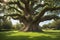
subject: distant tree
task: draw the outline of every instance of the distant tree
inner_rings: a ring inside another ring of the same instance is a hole
[[[17,30],[21,30],[19,29],[24,26],[22,23],[18,23],[15,25]]]
[[[49,25],[51,28],[60,29],[60,19],[54,21]]]
[[[0,31],[3,27],[1,26],[3,25],[2,20],[1,18],[0,21]]]
[[[47,24],[45,24],[41,27],[44,29],[50,28],[49,27],[49,25]]]
[[[12,29],[12,22],[10,21],[11,20],[3,17],[0,19],[0,29]]]
[[[9,16],[7,19],[3,19],[3,28],[6,29],[12,29],[12,23],[10,19],[9,20]]]

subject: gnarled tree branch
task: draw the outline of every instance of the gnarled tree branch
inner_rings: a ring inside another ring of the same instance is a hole
[[[25,9],[21,6],[20,1],[16,1],[12,2],[13,1],[6,2],[6,3],[2,1],[2,3],[5,3],[6,5],[10,5],[14,4],[12,5],[16,4],[21,10],[23,10]]]
[[[33,9],[34,11],[38,9],[39,7],[43,7],[49,4],[47,3],[43,4],[39,4],[35,7]]]
[[[8,10],[13,9],[14,9],[20,13],[22,14],[22,12],[16,8],[14,7],[9,6]]]
[[[21,20],[19,21],[23,22],[28,20],[25,18],[26,17],[19,14],[8,14],[3,16],[9,16],[13,18],[15,20]]]
[[[24,10],[24,6],[23,8],[18,0],[17,5],[21,10]]]
[[[15,2],[8,2],[6,3],[10,5],[13,4],[17,4],[17,2],[13,1]]]
[[[41,21],[38,19],[42,19],[40,18],[46,13],[44,12],[51,10],[49,11],[53,10],[51,11],[55,10],[59,10],[60,8],[60,6],[57,7],[53,6],[55,7],[51,7],[45,6],[43,10],[38,14],[37,15],[35,18],[35,21],[33,22]]]
[[[44,21],[54,19],[60,19],[60,17],[55,15],[49,15],[41,17],[41,22]]]
[[[27,2],[24,0],[20,0],[21,2],[25,4]]]

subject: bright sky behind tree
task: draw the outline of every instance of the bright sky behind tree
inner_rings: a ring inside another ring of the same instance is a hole
[[[15,24],[20,23],[19,20],[15,20],[11,18],[11,21],[13,25],[17,25]]]
[[[51,19],[53,20],[49,20],[42,22],[40,22],[39,25],[42,26],[45,24],[51,23],[55,20]]]
[[[49,20],[39,23],[40,26],[43,26],[45,24],[51,23],[55,20],[51,19],[53,20]],[[19,20],[15,20],[11,18],[11,21],[13,25],[17,25],[15,24],[20,23]]]

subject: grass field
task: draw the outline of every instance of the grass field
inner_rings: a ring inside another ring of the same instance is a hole
[[[13,31],[1,32],[0,33],[0,40],[60,40],[60,30],[46,30],[42,33],[34,32],[23,32]]]

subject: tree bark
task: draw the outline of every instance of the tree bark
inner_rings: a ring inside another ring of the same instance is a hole
[[[37,23],[26,23],[28,22],[24,23],[24,25],[20,30],[20,31],[29,32],[44,32],[42,30]]]

